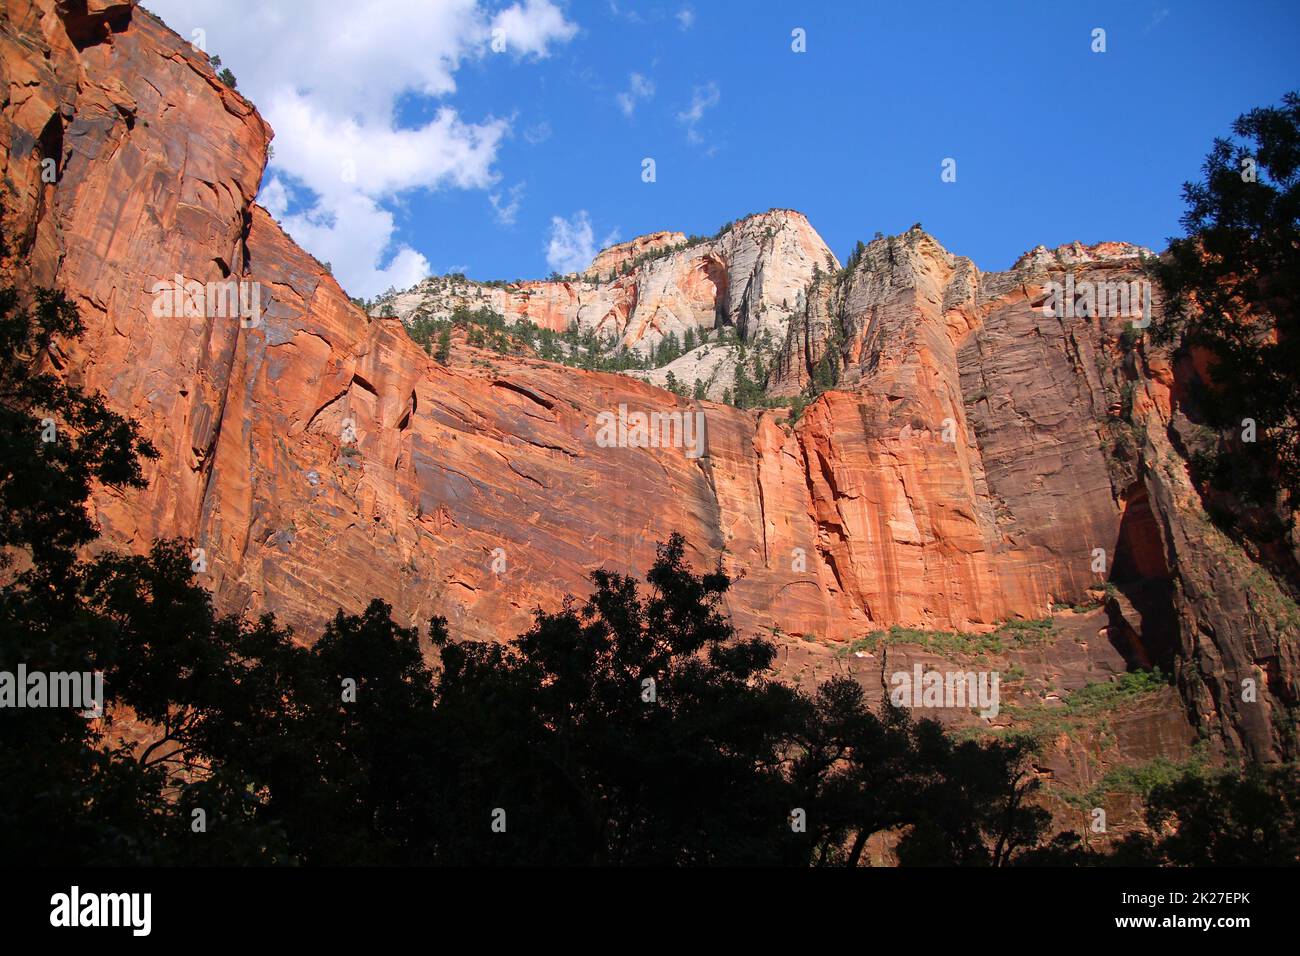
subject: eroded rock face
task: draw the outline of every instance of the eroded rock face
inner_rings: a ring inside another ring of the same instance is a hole
[[[787,658],[891,624],[978,631],[1010,618],[1044,618],[1055,603],[1082,603],[1105,578],[1132,598],[1102,626],[1115,654],[1053,656],[1054,667],[1114,672],[1114,660],[1173,659],[1191,716],[1228,749],[1266,760],[1291,752],[1279,718],[1298,699],[1295,609],[1240,548],[1209,526],[1178,449],[1179,388],[1170,361],[1123,336],[1132,319],[1044,315],[1047,284],[1072,269],[1078,278],[1137,280],[1136,253],[1123,244],[1030,253],[1009,272],[984,274],[918,229],[874,243],[842,282],[812,278],[839,266],[802,216],[782,210],[747,218],[708,242],[664,253],[608,283],[579,280],[422,293],[421,303],[477,302],[557,330],[574,321],[636,345],[724,321],[749,339],[768,329],[785,346],[774,384],[798,392],[830,347],[841,370],[840,389],[825,393],[792,428],[781,413],[685,401],[637,379],[480,352],[458,341],[446,368],[411,342],[400,319],[366,316],[255,201],[270,131],[247,101],[218,82],[206,60],[141,8],[99,4],[82,19],[61,13],[53,0],[12,0],[0,18],[0,161],[5,179],[5,231],[17,247],[6,271],[21,284],[61,285],[80,308],[89,331],[57,357],[71,378],[104,392],[113,406],[139,419],[162,453],[143,493],[101,495],[95,503],[107,545],[143,549],[155,536],[187,536],[208,553],[208,584],[226,609],[274,612],[309,638],[338,607],[355,612],[377,595],[409,624],[443,613],[458,633],[500,639],[524,629],[535,606],[553,608],[597,566],[641,574],[672,530],[685,533],[697,565],[721,564],[738,576],[729,607],[741,632],[776,631]],[[257,283],[264,312],[251,322],[230,314],[157,314],[155,287],[179,274],[189,281]],[[619,411],[703,416],[706,447],[628,447],[602,430]],[[1241,700],[1241,680],[1257,678],[1257,702]],[[42,159],[54,159],[58,182],[42,182]]]
[[[732,223],[711,239],[689,242],[682,233],[658,232],[604,249],[581,275],[554,281],[483,284],[457,276],[434,276],[407,291],[385,299],[371,311],[377,315],[395,315],[407,322],[417,315],[443,319],[458,309],[490,308],[512,322],[526,321],[558,332],[573,327],[594,332],[603,340],[643,353],[671,333],[683,340],[688,329],[698,332],[726,326],[733,328],[741,339],[756,340],[765,333],[780,343],[791,318],[802,306],[802,297],[815,271],[839,268],[836,259],[802,214],[789,210],[774,210]]]
[[[665,249],[686,243],[688,236],[679,232],[661,231],[636,237],[629,241],[615,244],[599,252],[588,268],[583,271],[583,276],[598,281],[600,277],[615,273],[632,264],[638,257],[651,255]]]

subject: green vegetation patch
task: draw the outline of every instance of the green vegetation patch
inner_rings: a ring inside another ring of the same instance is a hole
[[[1001,711],[1020,726],[1018,732],[1040,744],[1063,734],[1071,735],[1169,685],[1168,678],[1157,668],[1150,671],[1126,672],[1115,679],[1091,682],[1066,695],[1060,703],[1053,706],[1042,704],[1027,706],[1004,704]]]
[[[1086,791],[1060,791],[1056,794],[1069,805],[1081,810],[1103,805],[1107,794],[1125,794],[1137,796],[1145,803],[1157,787],[1169,786],[1188,777],[1210,780],[1212,772],[1204,750],[1198,749],[1187,759],[1179,762],[1160,755],[1142,764],[1116,767],[1108,771],[1094,787]]]
[[[1150,671],[1141,670],[1124,673],[1115,680],[1091,682],[1071,693],[1064,700],[1064,712],[1073,715],[1084,715],[1113,710],[1168,686],[1168,681],[1158,667]]]
[[[1006,622],[990,633],[940,631],[894,626],[886,630],[874,632],[852,642],[838,652],[839,656],[847,656],[850,652],[865,651],[872,652],[890,644],[915,645],[945,656],[999,653],[1019,647],[1039,645],[1050,642],[1057,632],[1052,618],[1030,620],[1015,620]]]

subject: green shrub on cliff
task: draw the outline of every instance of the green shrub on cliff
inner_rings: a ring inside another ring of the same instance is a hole
[[[33,317],[5,289],[0,294],[0,354],[7,388],[0,394],[0,544],[13,563],[0,593],[0,668],[104,674],[103,724],[64,707],[0,708],[0,858],[49,863],[857,863],[868,837],[884,828],[914,827],[900,849],[914,862],[1004,864],[1037,839],[1045,814],[1022,803],[1028,787],[1022,752],[999,744],[953,743],[935,725],[895,710],[871,714],[855,681],[835,679],[808,696],[772,677],[773,644],[736,635],[721,605],[731,581],[721,570],[698,575],[688,567],[680,535],[663,545],[645,583],[597,570],[592,598],[537,617],[531,630],[509,642],[452,641],[442,618],[431,620],[426,643],[416,629],[398,626],[380,600],[353,616],[339,612],[309,648],[269,617],[220,616],[196,575],[207,569],[185,542],[158,542],[147,555],[78,554],[97,534],[86,511],[92,480],[120,488],[143,484],[138,460],[155,454],[133,424],[39,369],[52,339],[80,331],[74,309],[58,294],[42,294]],[[133,734],[122,739],[115,723],[128,714]],[[436,676],[425,653],[441,658]]]

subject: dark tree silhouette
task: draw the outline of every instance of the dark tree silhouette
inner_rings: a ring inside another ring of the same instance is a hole
[[[1117,857],[1161,865],[1184,866],[1293,866],[1300,863],[1300,769],[1295,764],[1270,767],[1248,767],[1244,773],[1224,773],[1211,776],[1188,774],[1176,781],[1156,787],[1148,798],[1146,817],[1151,833],[1135,836],[1116,851]]]
[[[94,539],[98,530],[83,506],[95,482],[119,488],[143,485],[139,459],[157,456],[132,423],[106,410],[99,399],[61,381],[47,366],[55,338],[77,335],[83,327],[74,308],[58,293],[38,292],[28,304],[12,287],[0,289],[0,572],[5,583],[0,592],[0,667],[13,674],[20,662],[33,672],[82,672],[90,669],[103,638],[102,623],[84,614],[77,595],[84,579],[76,550]],[[110,861],[152,837],[150,811],[160,808],[159,776],[143,773],[102,743],[95,725],[70,708],[4,708],[0,716],[0,839],[15,861],[36,854],[49,861]],[[7,254],[0,239],[0,260]]]
[[[537,616],[531,629],[508,643],[452,641],[442,618],[431,621],[427,644],[375,600],[359,615],[338,614],[310,648],[272,619],[219,614],[192,571],[187,543],[162,540],[144,555],[78,555],[98,533],[85,508],[94,483],[135,488],[144,481],[139,461],[155,454],[133,424],[42,368],[59,339],[81,331],[73,308],[55,292],[38,295],[34,314],[9,290],[0,291],[0,359],[6,373],[0,396],[0,543],[6,560],[0,592],[0,670],[102,671],[107,718],[95,723],[66,708],[0,709],[0,857],[11,863],[546,863],[617,865],[759,864],[860,865],[873,835],[890,840],[904,864],[1096,863],[1098,858],[1065,841],[1042,846],[1048,814],[1033,805],[1026,746],[1018,742],[955,742],[936,724],[886,706],[873,715],[854,680],[832,679],[809,696],[773,677],[774,645],[735,634],[723,604],[732,582],[722,570],[694,573],[680,534],[661,545],[644,585],[624,575],[597,570],[590,598]],[[1182,863],[1207,845],[1212,862],[1294,859],[1295,829],[1292,777],[1222,784],[1212,793],[1178,788],[1152,802],[1158,833],[1176,817],[1177,836],[1127,851],[1145,860]],[[55,420],[54,442],[41,441],[46,418]]]
[[[1187,208],[1182,220],[1187,236],[1171,240],[1169,253],[1154,265],[1166,296],[1165,317],[1153,327],[1154,337],[1209,356],[1211,383],[1200,392],[1199,410],[1209,424],[1225,430],[1229,436],[1219,454],[1203,456],[1198,465],[1213,483],[1263,503],[1273,501],[1279,487],[1288,492],[1292,506],[1300,499],[1300,177],[1300,92],[1285,94],[1280,107],[1257,108],[1239,117],[1232,126],[1236,141],[1217,139],[1204,164],[1204,180],[1182,187]],[[1241,441],[1245,418],[1257,423],[1256,441]]]
[[[594,573],[595,594],[580,608],[570,604],[555,614],[538,614],[534,628],[509,645],[450,643],[443,647],[438,719],[451,722],[441,739],[458,747],[455,764],[472,770],[459,787],[470,831],[481,834],[456,852],[522,862],[677,864],[778,862],[798,858],[800,841],[789,825],[792,793],[782,773],[782,751],[798,708],[798,694],[767,676],[775,648],[760,640],[737,640],[719,603],[730,582],[721,571],[696,577],[684,563],[684,540],[677,534],[660,550],[643,597],[632,579],[604,571]],[[511,839],[489,833],[487,807],[505,809]]]

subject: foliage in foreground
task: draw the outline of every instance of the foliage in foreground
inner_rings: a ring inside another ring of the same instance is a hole
[[[193,575],[186,545],[159,541],[147,555],[80,554],[97,533],[85,509],[93,481],[119,488],[140,485],[139,459],[154,455],[134,424],[107,410],[102,402],[40,371],[51,338],[79,332],[74,310],[60,295],[41,296],[33,313],[8,291],[0,299],[6,387],[0,402],[0,497],[6,504],[2,543],[13,564],[0,594],[0,667],[50,672],[103,671],[109,721],[90,721],[69,708],[6,708],[0,715],[0,848],[8,861],[116,863],[856,863],[872,833],[905,830],[900,847],[908,862],[1002,864],[1038,839],[1046,815],[1023,804],[1032,787],[1016,746],[951,742],[934,723],[911,721],[903,711],[871,714],[853,681],[830,681],[809,697],[772,678],[773,644],[737,638],[720,604],[731,582],[723,573],[693,574],[678,535],[663,546],[645,584],[600,570],[590,600],[537,616],[533,628],[508,644],[452,641],[441,618],[431,622],[428,647],[376,600],[360,615],[339,614],[309,649],[268,616],[256,621],[218,613]],[[57,422],[55,441],[41,441],[47,417]]]
[[[693,573],[680,535],[663,544],[644,584],[599,570],[589,600],[537,615],[532,629],[507,644],[453,641],[442,618],[430,622],[427,645],[377,600],[359,615],[338,614],[309,649],[273,620],[219,614],[193,574],[185,544],[159,541],[147,555],[82,554],[98,533],[86,509],[92,486],[140,487],[143,461],[157,456],[135,425],[45,370],[50,342],[81,332],[75,311],[59,293],[40,293],[29,309],[12,290],[0,290],[0,555],[0,671],[104,672],[108,722],[89,721],[70,708],[0,709],[0,857],[11,863],[492,863],[857,865],[873,836],[890,834],[903,864],[987,865],[1103,862],[1068,836],[1045,844],[1048,814],[1034,805],[1029,745],[1022,741],[955,741],[936,724],[890,708],[872,714],[856,682],[833,678],[808,695],[773,678],[774,645],[737,636],[721,606],[731,582],[723,572]],[[1114,859],[1160,863],[1297,862],[1294,770],[1157,787],[1150,807],[1155,837],[1131,839]]]
[[[1197,411],[1206,423],[1224,432],[1219,448],[1200,454],[1197,469],[1215,486],[1261,504],[1275,501],[1280,488],[1293,504],[1300,499],[1300,92],[1286,93],[1280,106],[1253,109],[1233,123],[1234,140],[1216,139],[1203,165],[1203,181],[1184,184],[1186,236],[1171,240],[1169,251],[1154,267],[1167,299],[1163,317],[1153,328],[1154,338],[1209,356],[1211,384],[1201,388]],[[1258,435],[1243,441],[1247,420],[1256,424]]]
[[[933,721],[913,721],[904,710],[869,711],[857,682],[835,678],[808,695],[772,678],[773,644],[737,637],[720,605],[731,581],[720,571],[698,575],[687,565],[680,535],[662,546],[645,584],[598,570],[589,600],[537,615],[533,628],[508,644],[453,641],[442,619],[431,621],[427,648],[377,600],[360,615],[338,614],[310,649],[266,616],[256,622],[216,613],[179,542],[159,542],[146,556],[77,556],[96,533],[85,509],[93,480],[115,488],[141,484],[140,459],[154,455],[133,424],[39,369],[52,336],[78,333],[75,311],[58,295],[42,295],[33,314],[7,291],[0,296],[6,386],[0,405],[0,497],[7,506],[1,531],[12,571],[0,594],[0,663],[6,670],[103,671],[110,721],[101,726],[66,708],[5,709],[0,716],[0,847],[8,861],[116,863],[320,863],[859,864],[872,835],[893,833],[904,864],[1001,865],[1014,862],[1095,862],[1075,845],[1042,843],[1049,815],[1029,801],[1035,787],[1025,742],[954,741]],[[1181,825],[1169,839],[1125,851],[1182,863],[1202,852],[1219,861],[1262,852],[1270,863],[1295,857],[1294,803],[1269,799],[1269,782],[1252,778],[1209,795],[1191,785],[1164,789],[1152,806],[1159,833],[1174,816]],[[51,416],[61,431],[57,441],[38,441]]]

